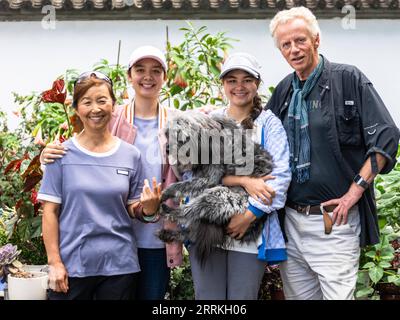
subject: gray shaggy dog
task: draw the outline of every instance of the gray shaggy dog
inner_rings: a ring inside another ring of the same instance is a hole
[[[182,228],[176,231],[162,229],[159,234],[159,238],[165,242],[170,242],[175,240],[192,242],[196,244],[196,254],[202,265],[217,246],[225,247],[230,245],[231,238],[227,236],[225,229],[233,215],[244,213],[248,205],[248,195],[242,187],[228,187],[221,185],[222,178],[226,175],[245,175],[255,177],[261,177],[270,173],[273,167],[272,158],[259,144],[253,142],[251,138],[251,130],[243,130],[231,119],[221,116],[209,116],[193,111],[187,111],[180,114],[167,124],[164,132],[168,140],[167,145],[167,152],[170,164],[174,166],[181,175],[191,171],[192,179],[172,184],[162,192],[161,202],[171,199],[177,200],[188,199],[187,203],[182,203],[176,208],[172,208],[162,203],[160,213],[165,218],[178,223]],[[241,240],[245,242],[255,241],[261,232],[263,223],[262,219],[256,219],[249,228]]]

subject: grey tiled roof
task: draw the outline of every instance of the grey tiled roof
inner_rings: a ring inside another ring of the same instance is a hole
[[[224,18],[223,14],[228,18],[270,18],[279,10],[299,5],[303,5],[314,11],[318,17],[333,17],[339,15],[344,5],[353,5],[362,18],[400,18],[399,0],[0,0],[0,17],[3,21],[7,15],[15,20],[19,13],[21,17],[40,13],[40,9],[45,5],[53,5],[60,12],[65,13],[60,17],[66,20],[73,20],[76,15],[86,16],[82,12],[90,12],[109,19],[128,17],[140,17],[142,13],[143,18],[154,19],[158,15],[162,18],[173,19],[183,14],[182,18],[206,19],[211,18]]]

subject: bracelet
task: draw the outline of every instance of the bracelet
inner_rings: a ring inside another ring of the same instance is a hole
[[[144,213],[142,217],[144,221],[149,222],[153,222],[157,216],[156,212],[155,214],[151,215],[144,215]]]
[[[143,209],[142,212],[142,219],[146,222],[154,222],[158,220],[159,216],[159,207],[152,215],[148,215],[144,214]]]

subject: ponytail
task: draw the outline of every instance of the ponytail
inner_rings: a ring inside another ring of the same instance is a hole
[[[253,107],[250,113],[250,115],[241,122],[241,126],[246,129],[251,129],[254,127],[254,123],[255,119],[259,116],[263,109],[262,106],[262,101],[260,97],[257,93],[253,100]]]

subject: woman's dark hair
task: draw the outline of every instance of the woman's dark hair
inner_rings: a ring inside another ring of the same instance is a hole
[[[75,84],[74,89],[73,98],[73,102],[72,106],[76,109],[78,104],[78,102],[90,88],[95,86],[98,87],[102,85],[106,85],[107,87],[113,102],[114,105],[116,101],[116,99],[115,94],[114,94],[112,86],[109,82],[98,78],[94,76],[91,76],[86,79],[82,80]]]
[[[242,119],[241,126],[245,129],[253,129],[254,125],[254,120],[259,116],[263,109],[262,105],[262,101],[257,92],[255,96],[253,99],[253,107],[251,111],[249,116],[243,120]],[[251,76],[257,81],[257,88],[262,80],[256,78],[249,74]],[[223,80],[229,73],[228,73],[221,79]]]
[[[262,105],[262,101],[257,92],[256,95],[253,100],[253,107],[249,116],[243,120],[242,119],[241,125],[243,128],[248,129],[252,129],[254,126],[254,120],[259,116],[263,109]]]

